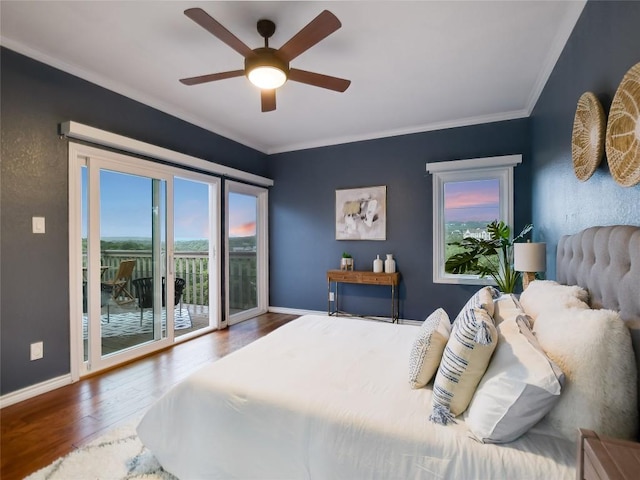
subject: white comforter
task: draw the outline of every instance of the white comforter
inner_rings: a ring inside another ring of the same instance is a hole
[[[357,319],[307,315],[300,318],[197,372],[165,395],[145,415],[138,427],[138,435],[166,469],[181,479],[361,479],[569,479],[575,476],[575,447],[570,443],[540,431],[531,431],[519,440],[502,446],[479,443],[468,437],[462,418],[453,426],[434,425],[428,421],[431,405],[431,388],[411,390],[408,383],[408,356],[419,327],[381,323]]]

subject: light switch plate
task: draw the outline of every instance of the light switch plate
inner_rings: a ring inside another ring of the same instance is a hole
[[[32,227],[33,233],[44,234],[45,232],[45,217],[34,217],[36,216],[32,217]]]

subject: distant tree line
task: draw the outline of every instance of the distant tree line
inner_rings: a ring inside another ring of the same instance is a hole
[[[152,250],[152,243],[151,239],[143,238],[137,238],[135,239],[117,239],[101,240],[101,250],[130,250],[134,251],[139,250]],[[175,242],[175,250],[183,252],[204,252],[208,251],[209,243],[207,239],[196,239],[194,240],[181,240]],[[239,249],[255,249],[256,243],[256,236],[250,237],[233,237],[229,239],[230,250]],[[87,239],[82,239],[83,249],[86,253],[87,245]]]

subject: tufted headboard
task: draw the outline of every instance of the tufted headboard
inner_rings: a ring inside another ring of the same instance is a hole
[[[592,308],[606,308],[619,311],[624,321],[640,321],[640,226],[608,226],[606,227],[591,227],[573,235],[562,237],[558,245],[557,258],[557,281],[562,284],[579,285],[588,290],[590,294],[590,300]]]
[[[590,303],[593,308],[605,308],[618,311],[621,317],[627,324],[631,333],[637,368],[640,375],[640,226],[607,226],[588,228],[573,235],[560,237],[557,252],[557,281],[562,284],[578,285],[588,290],[590,297]]]

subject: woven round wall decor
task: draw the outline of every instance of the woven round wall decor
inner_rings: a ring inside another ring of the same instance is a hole
[[[572,136],[572,156],[574,172],[577,178],[582,181],[586,181],[592,176],[602,159],[604,150],[605,116],[603,107],[593,92],[584,92],[579,99],[575,113]]]
[[[610,111],[607,125],[605,146],[609,168],[614,179],[622,186],[629,187],[640,183],[640,63],[636,63],[624,76],[614,96]]]

